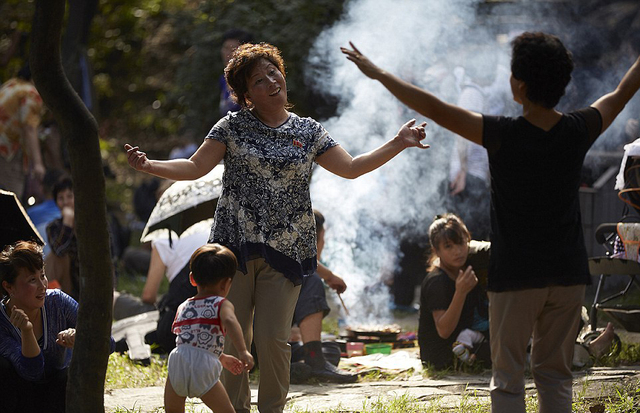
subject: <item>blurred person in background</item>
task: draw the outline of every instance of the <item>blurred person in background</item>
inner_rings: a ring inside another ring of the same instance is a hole
[[[32,174],[35,180],[42,181],[45,174],[45,167],[43,163],[38,135],[38,129],[41,119],[43,102],[32,81],[29,66],[25,65],[18,73],[16,77],[9,80],[0,86],[0,188],[14,192],[20,200],[24,201],[23,197],[27,175]]]

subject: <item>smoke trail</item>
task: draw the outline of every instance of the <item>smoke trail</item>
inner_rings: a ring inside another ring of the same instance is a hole
[[[455,66],[461,66],[477,80],[489,85],[496,77],[499,65],[509,68],[509,41],[512,34],[526,30],[564,30],[573,23],[549,18],[549,11],[529,8],[511,24],[494,25],[489,22],[500,21],[489,12],[479,16],[478,0],[398,1],[360,0],[348,3],[343,18],[319,36],[310,54],[307,68],[308,84],[318,91],[339,97],[337,115],[322,122],[330,134],[354,156],[377,147],[392,137],[403,123],[415,117],[419,123],[425,119],[403,106],[377,82],[365,77],[338,50],[351,41],[375,63],[406,80],[425,88],[447,101],[455,103],[458,85],[454,73]],[[343,276],[349,287],[344,296],[354,322],[379,322],[390,316],[388,309],[389,295],[382,281],[396,271],[401,255],[398,245],[406,238],[426,240],[426,232],[435,214],[443,212],[443,183],[447,181],[453,141],[451,134],[434,124],[428,124],[426,141],[433,147],[425,151],[410,148],[378,170],[352,181],[346,181],[318,167],[314,173],[311,188],[313,204],[327,219],[327,241],[322,258],[334,272]],[[513,115],[518,114],[509,94],[503,98],[502,114]],[[589,86],[588,99],[612,85],[606,82],[597,87]],[[502,84],[502,91],[508,91],[508,84]],[[508,83],[508,77],[503,77],[502,83]]]

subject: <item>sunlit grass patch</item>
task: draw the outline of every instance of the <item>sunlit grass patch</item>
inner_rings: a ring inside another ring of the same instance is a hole
[[[131,361],[126,353],[124,354],[114,353],[109,356],[105,386],[105,390],[125,388],[133,388],[153,386],[164,386],[166,380],[167,374],[166,358],[152,354],[150,365],[146,366]]]

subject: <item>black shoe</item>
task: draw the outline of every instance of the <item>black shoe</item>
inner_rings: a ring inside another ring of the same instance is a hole
[[[321,381],[331,382],[336,383],[353,383],[357,381],[358,376],[355,374],[348,373],[339,369],[329,362],[325,362],[322,368],[311,369],[310,373],[311,377],[316,378]]]
[[[292,362],[290,368],[290,384],[302,384],[307,382],[311,375],[312,368],[308,365],[302,362]]]

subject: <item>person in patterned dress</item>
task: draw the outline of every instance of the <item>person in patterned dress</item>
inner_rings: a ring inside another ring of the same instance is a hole
[[[252,355],[245,346],[241,328],[234,313],[234,306],[226,298],[237,269],[237,259],[230,250],[218,244],[205,244],[193,253],[190,260],[190,281],[197,289],[197,294],[183,302],[178,308],[172,328],[176,336],[176,347],[171,352],[168,359],[168,376],[165,387],[164,400],[166,413],[184,412],[186,397],[198,397],[216,413],[233,413],[234,409],[224,388],[219,379],[223,367],[233,374],[238,375],[250,370],[254,363]],[[226,333],[240,350],[238,358],[223,353],[223,349]]]
[[[18,73],[16,77],[9,80],[0,86],[0,188],[14,192],[22,201],[25,179],[31,167],[36,180],[42,181],[45,173],[45,169],[40,150],[37,129],[40,123],[43,104],[42,100],[31,80],[31,72],[28,66],[24,66]]]
[[[225,69],[226,80],[242,110],[229,113],[215,124],[195,154],[188,159],[150,160],[137,146],[125,145],[130,166],[139,171],[174,180],[192,180],[203,176],[224,159],[223,188],[216,207],[215,218],[209,241],[228,247],[238,258],[239,270],[228,297],[233,304],[248,347],[255,342],[260,372],[258,408],[261,413],[283,412],[289,386],[290,348],[288,341],[294,311],[303,277],[313,274],[317,266],[316,234],[309,187],[314,162],[340,177],[352,179],[377,169],[408,147],[428,148],[420,141],[425,138],[424,123],[418,125],[412,120],[403,125],[394,137],[378,148],[354,158],[331,137],[321,124],[310,118],[302,118],[289,110],[284,64],[280,51],[272,45],[261,43],[240,45]],[[222,380],[236,411],[249,413],[251,405],[248,375],[234,376],[223,371]],[[228,342],[224,353],[238,355],[237,348]]]

